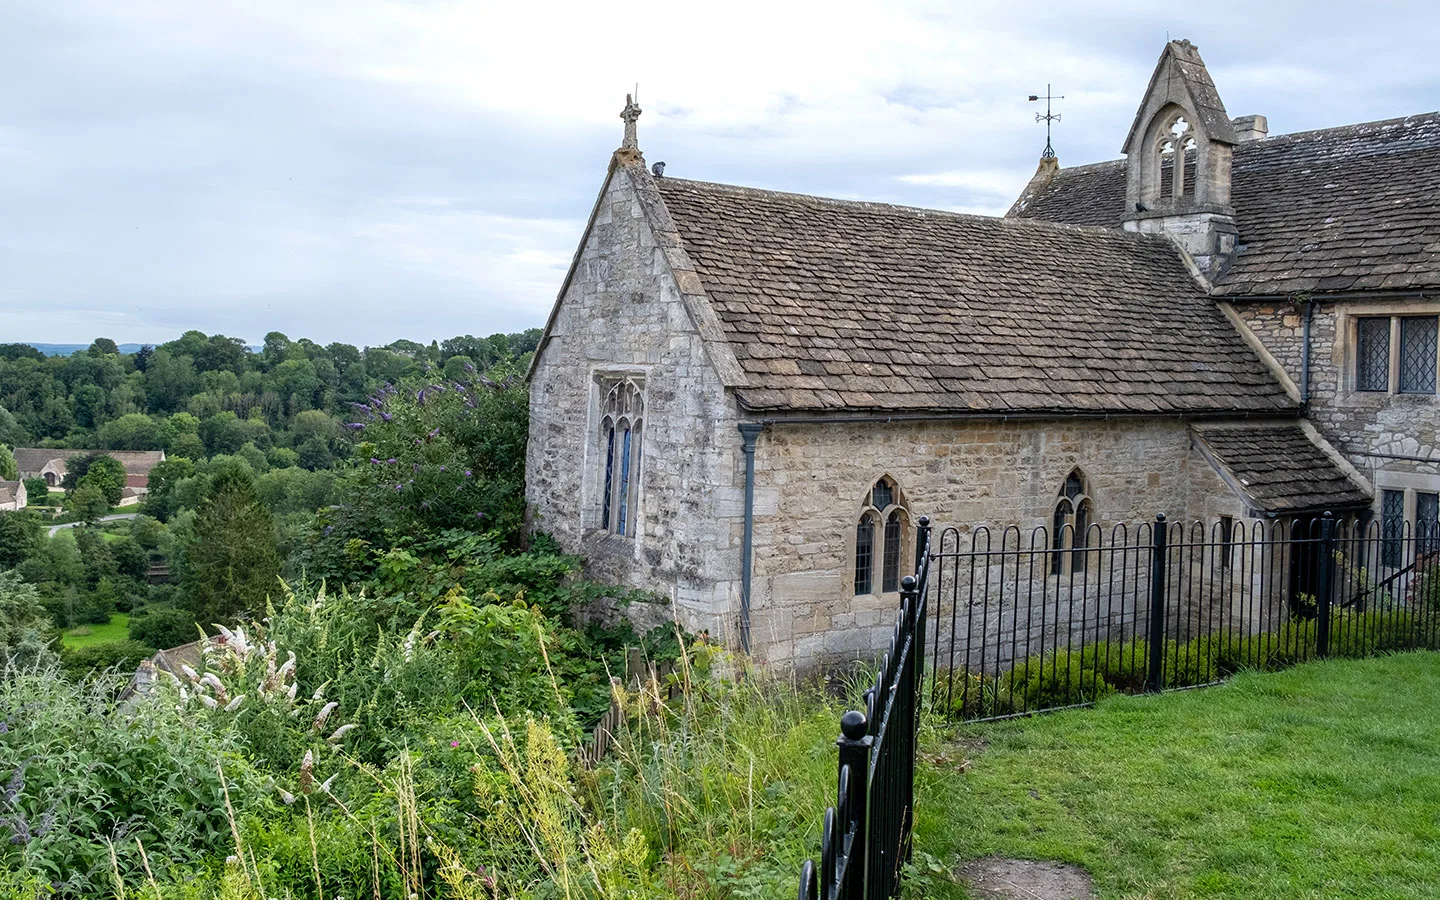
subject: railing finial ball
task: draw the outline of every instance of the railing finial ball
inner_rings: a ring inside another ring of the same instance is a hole
[[[916,579],[913,575],[906,575],[901,580],[901,586],[902,592],[908,592],[916,590],[918,583]]]
[[[868,722],[864,713],[856,710],[846,711],[841,720],[841,732],[844,737],[852,741],[858,741],[865,737],[868,731]]]

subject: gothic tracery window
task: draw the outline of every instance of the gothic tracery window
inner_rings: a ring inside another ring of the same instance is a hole
[[[1177,115],[1168,128],[1161,131],[1158,139],[1157,150],[1161,170],[1159,180],[1159,198],[1171,202],[1176,202],[1194,194],[1194,173],[1196,162],[1196,142],[1193,128],[1183,115]]]
[[[600,382],[601,396],[601,417],[599,438],[602,472],[600,500],[601,509],[600,524],[602,529],[616,534],[634,536],[642,453],[644,401],[643,381],[635,376],[603,377]]]
[[[1077,468],[1070,472],[1061,488],[1054,510],[1052,524],[1052,534],[1051,575],[1061,575],[1068,571],[1074,574],[1085,573],[1087,560],[1088,529],[1093,519],[1093,507],[1083,472]]]
[[[855,538],[855,595],[898,592],[904,557],[903,551],[908,515],[901,502],[895,483],[887,477],[882,477],[872,487],[868,493],[857,523]]]

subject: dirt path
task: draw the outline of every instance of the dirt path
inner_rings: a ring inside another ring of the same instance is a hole
[[[1093,897],[1090,876],[1083,868],[1064,863],[991,857],[968,863],[957,872],[958,877],[966,882],[973,896],[982,900],[1089,900]]]

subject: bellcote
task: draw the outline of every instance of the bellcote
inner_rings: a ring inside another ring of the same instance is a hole
[[[1239,138],[1196,47],[1187,40],[1170,41],[1162,53],[1123,147],[1126,158],[1126,206],[1123,219],[1126,230],[1170,234],[1194,258],[1201,271],[1212,278],[1220,272],[1234,253],[1238,234],[1230,201],[1232,151]]]

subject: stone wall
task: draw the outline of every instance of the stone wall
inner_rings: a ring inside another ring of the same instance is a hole
[[[671,600],[685,628],[721,635],[731,632],[738,607],[743,474],[734,406],[710,361],[642,205],[631,172],[617,167],[599,203],[575,267],[532,371],[527,486],[533,528],[553,535],[567,551],[584,554],[591,576],[611,582],[654,591]],[[600,438],[598,377],[623,372],[644,378],[643,449],[633,537],[610,534],[600,528],[604,458]],[[651,610],[650,624],[670,611]]]
[[[1192,446],[1189,427],[1178,421],[1104,421],[1077,419],[1052,422],[900,423],[771,426],[760,439],[757,451],[757,496],[752,621],[758,655],[767,660],[804,667],[872,656],[888,642],[899,595],[854,595],[854,529],[867,491],[882,475],[894,479],[912,516],[929,515],[937,526],[1018,525],[1023,529],[1049,524],[1064,477],[1077,466],[1085,473],[1096,521],[1108,528],[1112,523],[1149,521],[1162,510],[1174,521],[1227,514],[1243,518],[1245,509]],[[913,560],[912,529],[907,527],[902,559]],[[1082,606],[1076,614],[1082,620],[1093,613]]]
[[[1387,301],[1380,297],[1362,302],[1315,303],[1311,331],[1309,419],[1330,443],[1378,489],[1440,490],[1440,403],[1435,395],[1408,395],[1353,391],[1354,320],[1361,315],[1436,315],[1440,308],[1432,301]],[[1238,316],[1297,385],[1302,384],[1303,303],[1241,303],[1234,305]]]

